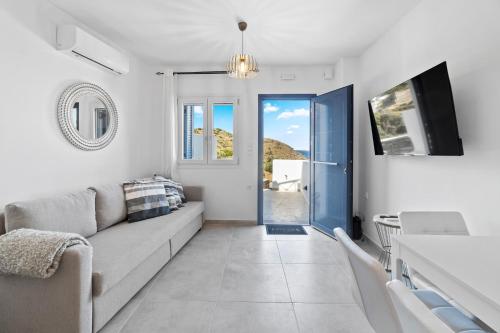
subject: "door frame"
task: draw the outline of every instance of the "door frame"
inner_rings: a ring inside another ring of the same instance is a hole
[[[263,169],[262,165],[263,159],[264,125],[263,108],[263,101],[268,99],[283,100],[310,100],[310,123],[311,125],[312,105],[312,99],[318,95],[316,94],[258,94],[258,163],[257,170],[258,168],[257,191],[257,225],[264,225],[263,216],[263,185],[262,181],[263,177]],[[311,140],[308,144],[311,150]],[[309,189],[309,195],[311,192]],[[310,218],[309,223],[310,225]]]

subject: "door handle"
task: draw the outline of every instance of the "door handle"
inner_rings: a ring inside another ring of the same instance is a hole
[[[327,162],[317,161],[313,161],[313,164],[320,164],[327,165],[338,166],[339,164],[340,163],[334,162]]]

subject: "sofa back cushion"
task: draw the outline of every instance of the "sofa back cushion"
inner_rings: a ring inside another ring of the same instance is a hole
[[[57,196],[49,198],[13,203],[9,204],[5,207],[6,227],[7,232],[21,228],[28,228],[42,230],[66,232],[76,233],[86,237],[94,235],[97,231],[97,227],[95,213],[95,191],[91,190],[86,190]]]
[[[103,230],[115,224],[123,221],[127,219],[127,209],[123,187],[119,182],[115,184],[111,184],[99,186],[95,186],[90,188],[96,192],[96,213],[97,231]]]

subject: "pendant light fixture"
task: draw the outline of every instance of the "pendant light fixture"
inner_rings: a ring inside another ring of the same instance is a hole
[[[243,21],[238,23],[238,27],[242,34],[241,41],[241,53],[232,56],[227,64],[227,72],[229,77],[233,78],[242,79],[246,79],[255,77],[259,71],[257,63],[253,56],[244,53],[244,40],[243,36],[245,31],[247,27],[247,23]]]

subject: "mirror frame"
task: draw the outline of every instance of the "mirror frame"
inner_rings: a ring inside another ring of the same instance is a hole
[[[112,99],[103,89],[96,85],[91,83],[84,82],[82,83],[76,83],[66,88],[60,97],[58,104],[58,119],[59,125],[65,137],[76,147],[83,150],[98,150],[103,148],[110,144],[117,132],[118,128],[118,113],[115,105]],[[88,94],[93,95],[101,101],[109,112],[110,118],[110,123],[108,129],[104,135],[96,139],[88,139],[82,136],[77,129],[73,127],[71,117],[72,108],[80,96]]]

